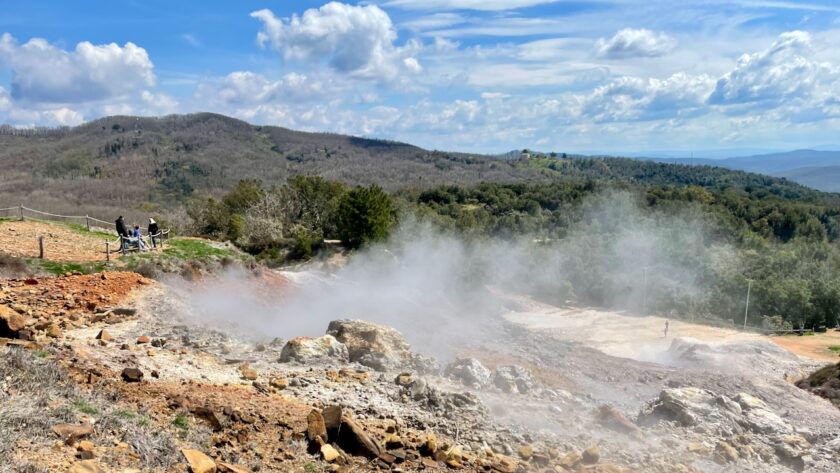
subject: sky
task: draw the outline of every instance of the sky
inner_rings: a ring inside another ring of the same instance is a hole
[[[524,148],[579,153],[792,149],[837,143],[840,120],[840,1],[728,0],[579,0],[371,0],[358,2],[185,0],[77,1],[6,0],[0,18],[0,122],[20,126],[72,126],[107,115],[160,115],[212,111],[258,124],[405,141],[430,149],[494,153]]]

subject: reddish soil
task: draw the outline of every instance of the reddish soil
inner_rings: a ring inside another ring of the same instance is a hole
[[[88,275],[76,275],[33,279],[0,281],[1,295],[5,297],[7,303],[18,304],[28,307],[34,316],[41,315],[57,316],[79,313],[92,313],[99,307],[116,305],[123,301],[130,292],[139,287],[153,284],[152,280],[147,279],[138,274],[129,272],[108,272]]]

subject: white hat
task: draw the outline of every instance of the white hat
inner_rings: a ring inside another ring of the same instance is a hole
[[[155,222],[156,221],[152,218],[149,218],[149,222],[150,224],[154,224]]]

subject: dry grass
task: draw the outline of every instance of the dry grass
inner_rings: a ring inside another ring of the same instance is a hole
[[[18,444],[23,441],[42,446],[46,449],[56,440],[51,427],[58,423],[76,423],[81,421],[83,416],[96,417],[96,443],[112,444],[116,441],[127,443],[139,456],[140,463],[151,470],[166,471],[179,460],[177,446],[169,433],[150,424],[146,416],[129,411],[115,403],[113,399],[104,399],[94,395],[83,393],[67,379],[67,372],[52,359],[42,358],[31,352],[17,348],[2,348],[0,352],[0,472],[38,472],[43,471],[19,458]],[[108,463],[111,453],[107,450],[102,459]]]

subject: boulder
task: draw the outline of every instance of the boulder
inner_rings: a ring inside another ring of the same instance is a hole
[[[189,465],[192,473],[214,473],[218,470],[215,462],[206,455],[199,451],[190,449],[182,449],[181,452]]]
[[[481,362],[474,358],[462,358],[456,360],[448,365],[445,371],[446,375],[454,379],[458,380],[466,386],[478,389],[483,388],[490,384],[491,376],[491,372]]]
[[[306,362],[325,359],[337,359],[343,361],[347,361],[349,357],[347,347],[331,335],[326,335],[318,338],[306,337],[298,337],[294,338],[285,344],[281,352],[280,359],[281,362],[289,362],[293,361],[302,362]]]
[[[96,337],[97,340],[107,341],[111,341],[114,339],[112,335],[108,332],[105,330],[101,330]]]
[[[25,318],[15,311],[5,305],[0,305],[0,337],[12,338],[16,338],[18,332],[24,328],[26,323]]]
[[[596,464],[600,459],[600,451],[598,446],[592,446],[583,451],[581,458],[584,464]]]
[[[811,446],[807,439],[799,435],[786,435],[777,439],[774,447],[775,451],[781,462],[796,471],[803,471],[805,468],[805,461],[803,457],[810,454]]]
[[[740,393],[736,395],[734,400],[739,404],[741,408],[745,410],[754,409],[767,409],[767,405],[763,401],[756,397],[746,393]]]
[[[323,417],[322,413],[317,410],[312,410],[307,417],[307,439],[311,442],[316,442],[323,445],[327,440],[327,430],[324,417]]]
[[[412,355],[409,349],[410,347],[402,335],[396,330],[387,326],[359,320],[338,320],[330,322],[326,333],[333,336],[340,342],[347,346],[350,361],[359,363],[379,371],[386,371],[410,365],[412,361]]]
[[[73,444],[78,440],[93,435],[94,431],[93,426],[89,424],[57,424],[52,427],[53,432],[68,444]]]
[[[721,420],[721,411],[719,402],[714,394],[710,391],[693,387],[684,387],[663,390],[656,401],[650,405],[650,411],[641,415],[639,419],[662,418],[676,421],[685,426],[694,426],[709,421]]]
[[[275,377],[270,379],[269,384],[272,387],[278,390],[284,390],[289,387],[289,382],[287,378],[281,377]]]
[[[121,374],[122,379],[126,382],[139,382],[143,380],[144,374],[140,369],[136,368],[125,368]]]
[[[759,434],[788,434],[793,432],[793,427],[770,409],[764,402],[750,395],[742,394],[737,395],[735,401],[723,395],[716,395],[710,391],[692,387],[684,387],[663,390],[658,399],[649,404],[647,409],[640,412],[639,421],[648,424],[662,418],[675,421],[685,426],[699,426],[720,431],[742,433],[749,431]]]
[[[59,338],[63,337],[63,333],[61,329],[57,323],[51,323],[46,330],[46,335],[51,338]]]
[[[320,451],[323,457],[324,461],[328,462],[332,462],[336,460],[340,457],[339,453],[335,448],[328,444],[325,444],[320,447]]]
[[[321,411],[325,427],[329,433],[329,438],[334,438],[335,431],[339,429],[342,421],[343,409],[339,406],[336,405],[332,406],[328,406]]]
[[[529,371],[522,367],[517,365],[507,365],[498,367],[493,378],[494,385],[507,393],[515,393],[524,394],[530,392],[534,385],[534,381]]]
[[[243,379],[252,381],[257,379],[258,375],[257,371],[248,364],[246,363],[239,366],[239,372]]]
[[[341,426],[338,430],[335,442],[341,449],[352,454],[361,455],[370,458],[377,458],[383,451],[382,447],[370,436],[365,432],[364,428],[348,415],[343,415],[341,419]]]

